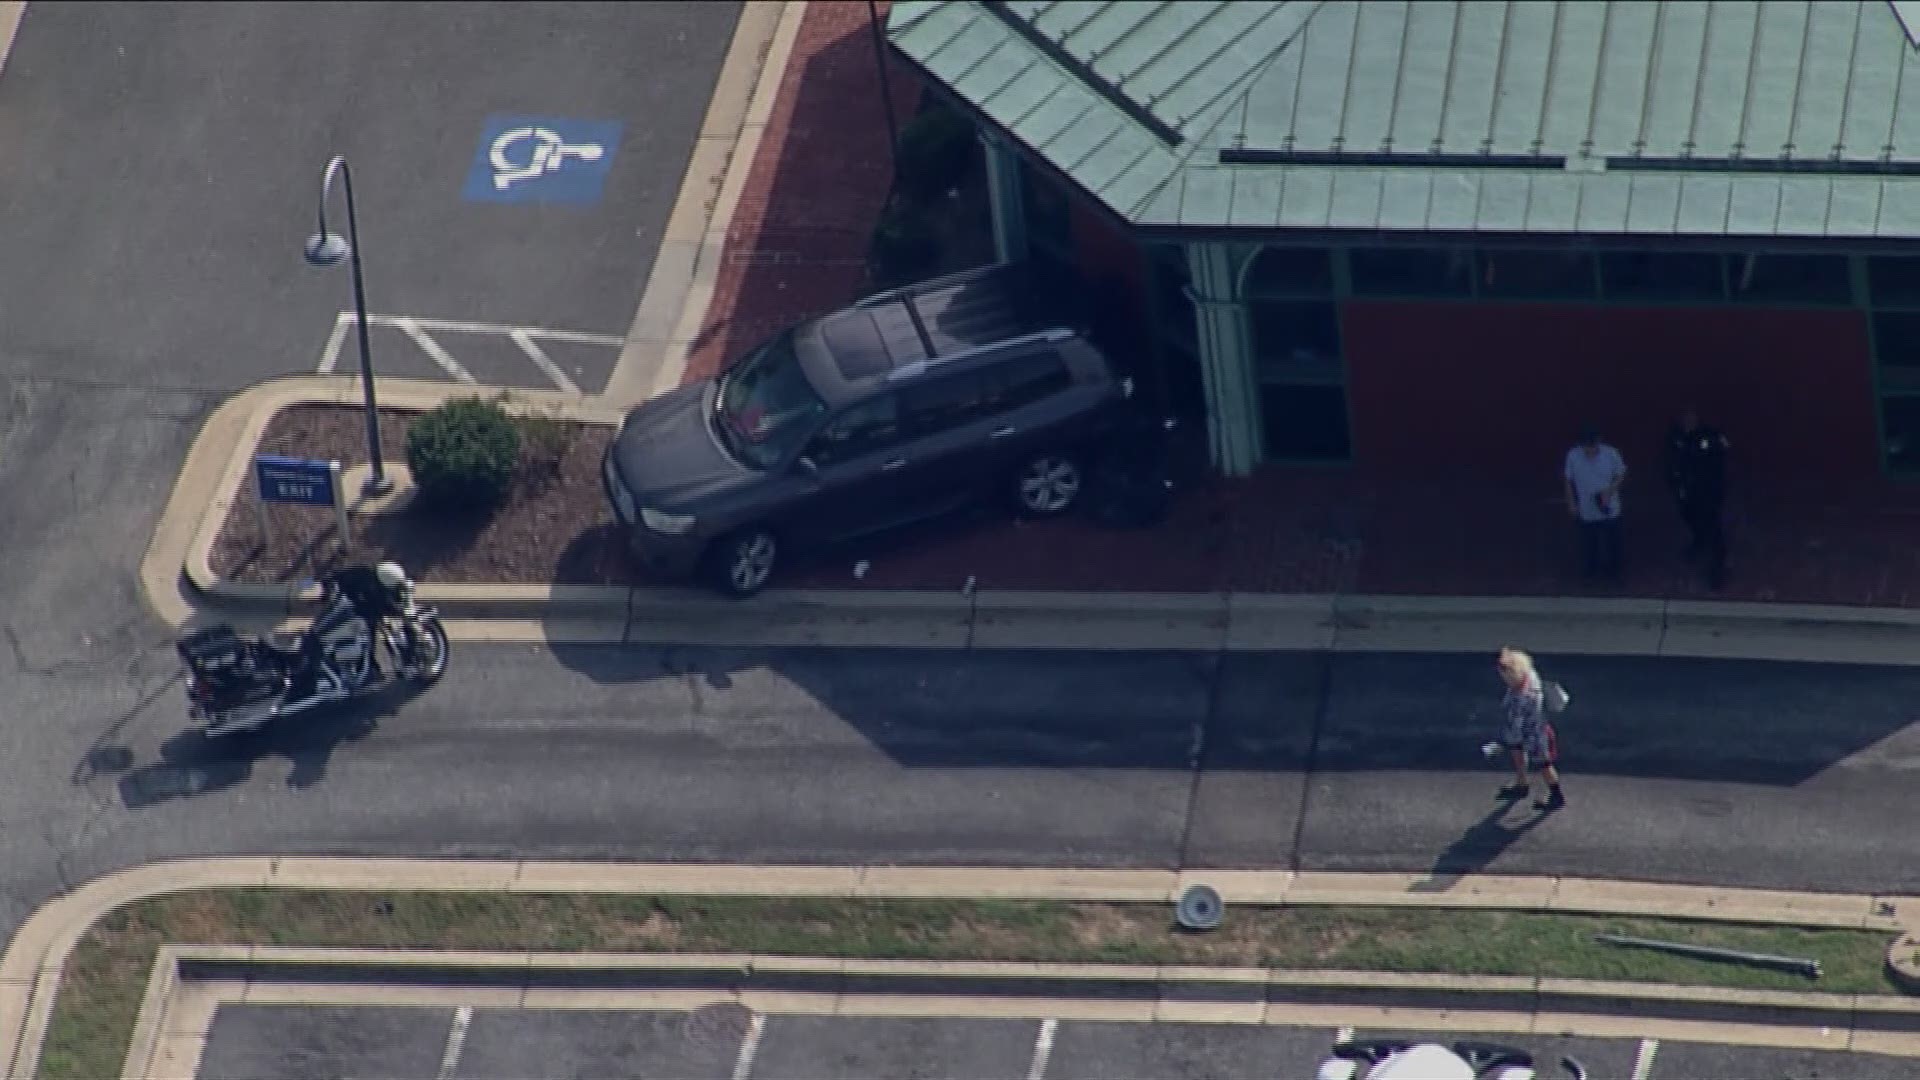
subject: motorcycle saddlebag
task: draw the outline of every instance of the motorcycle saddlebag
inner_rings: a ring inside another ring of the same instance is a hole
[[[250,674],[253,668],[253,658],[246,642],[238,636],[230,625],[220,624],[194,632],[178,642],[176,648],[184,663],[197,674],[216,679],[223,679]]]

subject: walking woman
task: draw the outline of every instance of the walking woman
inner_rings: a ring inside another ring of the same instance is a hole
[[[1548,785],[1549,796],[1535,802],[1535,808],[1544,811],[1557,810],[1565,805],[1557,764],[1556,734],[1546,715],[1544,687],[1530,654],[1509,647],[1500,650],[1497,660],[1498,671],[1507,690],[1502,704],[1505,721],[1502,742],[1509,751],[1515,777],[1514,783],[1501,789],[1497,797],[1509,801],[1524,799],[1529,793],[1531,772],[1538,771]]]

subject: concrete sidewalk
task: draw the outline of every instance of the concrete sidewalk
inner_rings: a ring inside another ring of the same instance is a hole
[[[689,588],[516,585],[427,585],[421,597],[440,608],[455,639],[471,641],[672,644],[1231,651],[1293,650],[1475,652],[1518,642],[1542,653],[1738,658],[1890,664],[1920,663],[1920,611],[1910,609],[1632,599],[1373,596],[1330,594],[1042,592],[990,590],[776,590],[744,602]],[[289,625],[303,605],[288,587],[227,582],[213,575],[209,555],[224,518],[242,498],[249,460],[268,421],[278,410],[301,404],[351,404],[359,394],[351,376],[301,376],[264,382],[228,400],[209,417],[190,452],[140,570],[144,591],[160,618],[177,627],[201,618],[237,619],[250,625]],[[537,391],[512,391],[517,404],[584,423],[616,424],[620,410],[602,402]],[[386,380],[381,399],[392,407],[427,408],[474,389],[450,383]]]
[[[1275,871],[1072,870],[977,867],[799,866],[579,863],[522,860],[344,859],[271,856],[189,860],[148,865],[97,879],[42,906],[19,928],[0,963],[0,1040],[9,1049],[9,1079],[32,1077],[68,957],[94,922],[116,908],[136,900],[201,889],[236,888],[700,895],[872,898],[986,898],[1169,902],[1190,884],[1205,883],[1217,888],[1229,904],[1301,904],[1471,908],[1629,915],[1877,930],[1898,934],[1920,916],[1920,898],[1727,889],[1552,877],[1466,877],[1435,879],[1423,875],[1316,873]],[[1851,1000],[1842,1010],[1910,1008],[1900,999],[1876,999],[1867,1005]],[[1637,989],[1674,998],[1672,990],[1611,986],[1614,995]],[[499,956],[483,956],[475,962],[498,964]]]

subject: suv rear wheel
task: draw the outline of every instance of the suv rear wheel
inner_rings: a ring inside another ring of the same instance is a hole
[[[1038,517],[1055,516],[1068,510],[1076,501],[1083,486],[1083,472],[1077,461],[1063,455],[1050,453],[1036,456],[1028,460],[1016,473],[1013,493],[1023,513]]]
[[[714,545],[709,555],[709,571],[715,585],[730,596],[745,598],[761,591],[772,577],[778,563],[779,543],[770,531],[760,528],[749,528],[728,535]]]

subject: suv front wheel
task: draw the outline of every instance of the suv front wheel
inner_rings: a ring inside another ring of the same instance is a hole
[[[1083,472],[1077,461],[1063,455],[1050,453],[1036,456],[1028,460],[1015,474],[1013,493],[1020,511],[1032,516],[1041,517],[1057,516],[1072,507],[1083,486]]]
[[[726,536],[714,545],[708,555],[710,576],[717,587],[729,595],[740,598],[751,596],[761,591],[772,577],[778,562],[779,542],[770,531],[760,528],[749,528]]]

